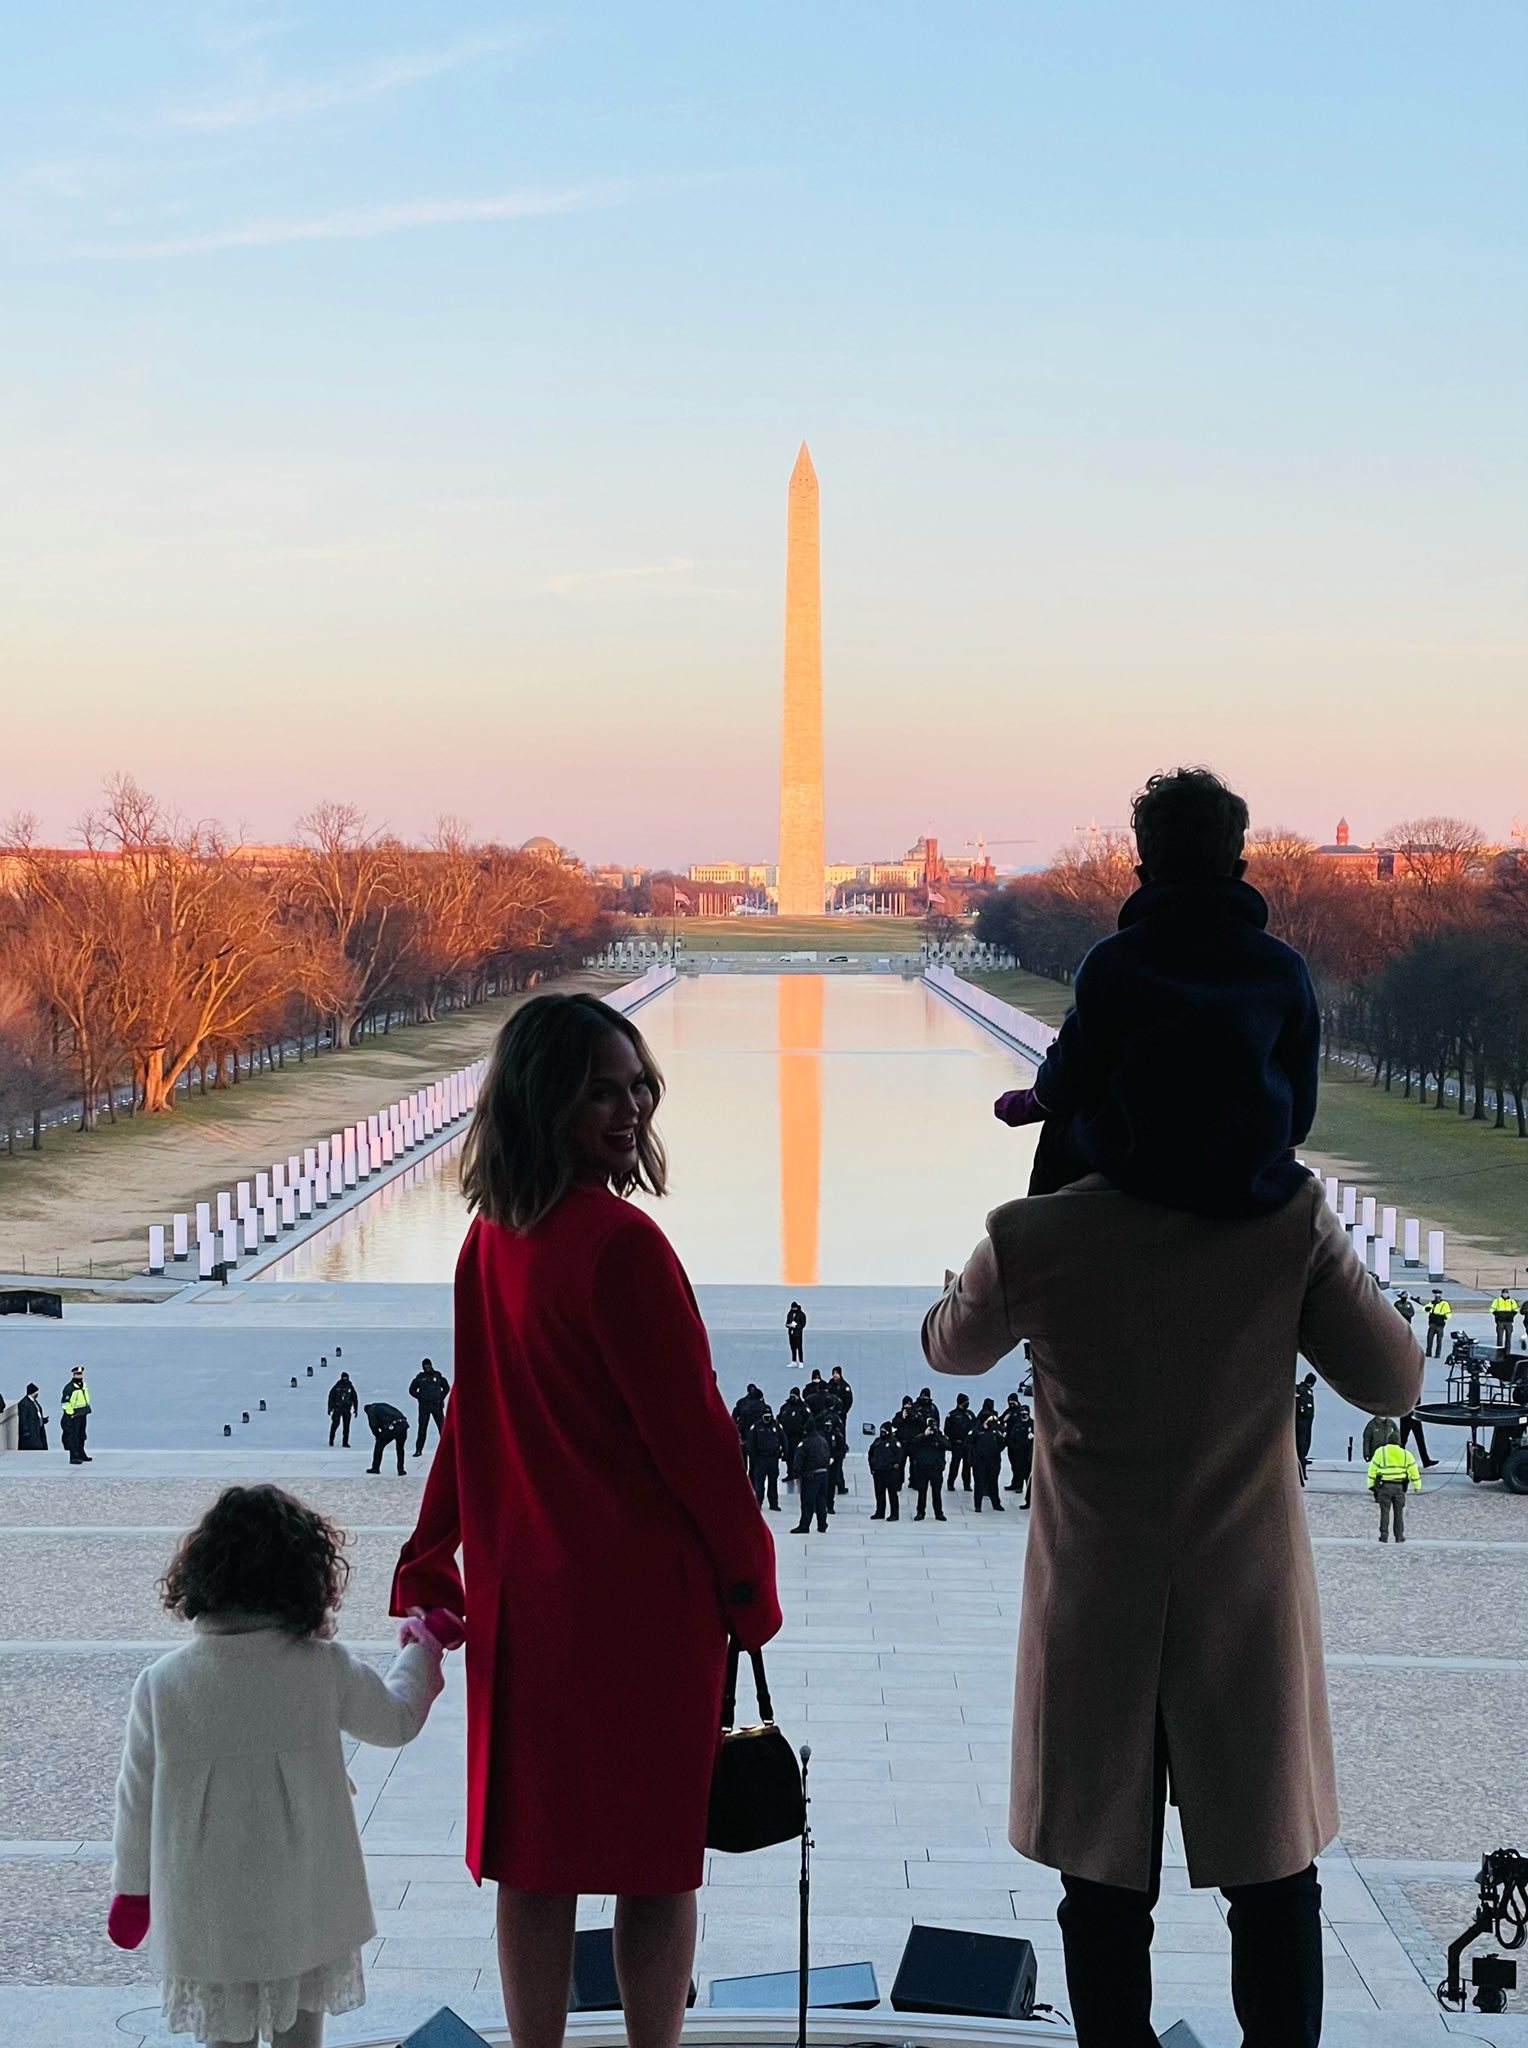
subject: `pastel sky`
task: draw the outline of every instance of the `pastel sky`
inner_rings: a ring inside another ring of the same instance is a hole
[[[84,1],[8,10],[0,82],[0,814],[26,806],[64,838],[109,772],[124,768],[184,811],[273,839],[327,795],[411,834],[448,812],[495,838],[549,833],[593,859],[773,858],[786,478],[805,435],[822,481],[829,857],[897,852],[928,827],[954,847],[983,831],[1010,862],[1041,860],[1085,820],[1114,825],[1154,766],[1205,758],[1247,788],[1258,821],[1370,836],[1404,815],[1456,810],[1500,836],[1528,812],[1528,262],[1528,11],[1516,0],[1066,0],[831,0],[539,6]]]

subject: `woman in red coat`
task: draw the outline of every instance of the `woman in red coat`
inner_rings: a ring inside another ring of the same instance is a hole
[[[658,1225],[620,1198],[634,1188],[664,1191],[665,1157],[651,1123],[663,1082],[635,1025],[591,996],[539,997],[520,1009],[499,1035],[463,1156],[463,1189],[475,1213],[455,1274],[455,1385],[415,1532],[401,1552],[392,1595],[395,1615],[442,1605],[467,1614],[467,1861],[475,1877],[498,1881],[498,1951],[515,2048],[560,2048],[566,2015],[578,1894],[616,1895],[615,1956],[632,2048],[672,2048],[679,2038],[693,1959],[708,1793],[717,1745],[727,1636],[757,1648],[780,1628],[772,1545],[738,1454],[737,1433],[716,1386],[705,1331],[683,1270]]]

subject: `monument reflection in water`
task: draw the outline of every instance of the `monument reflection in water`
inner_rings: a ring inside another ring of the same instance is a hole
[[[1008,1131],[990,1113],[995,1095],[1032,1078],[1034,1069],[916,981],[873,975],[749,974],[688,977],[637,1013],[669,1086],[659,1123],[671,1159],[670,1195],[652,1207],[695,1282],[938,1286],[946,1265],[960,1265],[978,1239],[987,1210],[1027,1187],[1035,1134]],[[459,1139],[411,1167],[408,1186],[398,1182],[269,1269],[269,1280],[448,1281],[467,1222],[455,1181]]]

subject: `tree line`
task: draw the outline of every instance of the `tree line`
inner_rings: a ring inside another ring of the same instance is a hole
[[[10,1150],[19,1125],[40,1145],[45,1116],[65,1098],[77,1103],[79,1129],[93,1130],[103,1115],[168,1113],[179,1087],[229,1087],[255,1065],[343,1050],[397,1022],[423,1022],[562,971],[605,943],[610,924],[583,869],[542,853],[472,840],[449,820],[422,846],[370,828],[355,805],[326,802],[300,821],[294,846],[274,852],[240,848],[215,825],[178,820],[128,777],[118,777],[81,828],[82,846],[67,851],[39,845],[33,822],[23,817],[0,835],[0,1113]]]
[[[1329,856],[1298,834],[1275,828],[1250,835],[1246,877],[1269,901],[1270,929],[1304,953],[1322,1009],[1325,1059],[1350,1060],[1386,1090],[1505,1129],[1509,1112],[1521,1137],[1528,1131],[1528,855],[1491,848],[1476,825],[1453,817],[1428,817],[1402,822],[1387,832],[1376,855]],[[1127,834],[1106,834],[1060,851],[1047,870],[1015,879],[984,897],[975,935],[1043,975],[1069,982],[1088,947],[1114,929],[1119,906],[1136,884],[1134,843]]]

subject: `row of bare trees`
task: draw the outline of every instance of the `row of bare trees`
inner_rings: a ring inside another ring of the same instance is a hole
[[[39,1144],[47,1112],[65,1098],[76,1103],[80,1129],[123,1107],[152,1116],[172,1109],[178,1086],[227,1086],[268,1047],[278,1058],[352,1046],[367,1032],[438,1015],[559,971],[605,942],[607,922],[581,869],[522,850],[474,842],[448,821],[421,847],[369,829],[355,806],[326,803],[301,821],[293,848],[252,852],[230,843],[217,827],[176,820],[128,777],[108,784],[103,805],[86,820],[79,849],[40,846],[29,820],[12,825],[0,846],[0,1120],[12,1145],[18,1124]]]
[[[1494,850],[1469,820],[1431,816],[1404,822],[1387,833],[1376,855],[1330,856],[1296,833],[1264,830],[1249,838],[1247,879],[1269,900],[1271,929],[1307,956],[1322,1006],[1327,1055],[1357,1062],[1379,1086],[1504,1127],[1510,1109],[1520,1136],[1528,1131],[1528,857]],[[976,936],[1014,954],[1031,970],[1068,981],[1086,949],[1114,928],[1119,905],[1136,884],[1134,845],[1127,834],[1107,834],[1059,852],[1049,870],[1019,878],[984,899]]]

